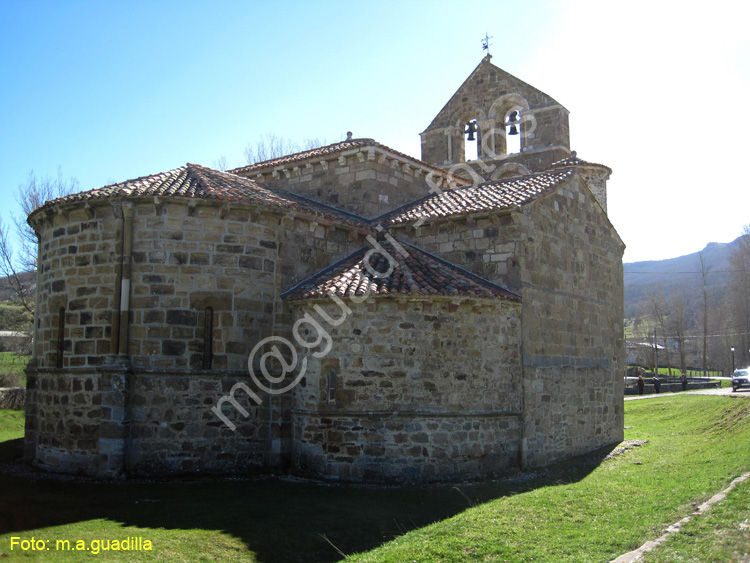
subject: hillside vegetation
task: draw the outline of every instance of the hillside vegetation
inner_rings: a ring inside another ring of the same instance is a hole
[[[626,336],[637,342],[653,342],[655,330],[660,355],[658,361],[661,366],[670,365],[678,369],[704,368],[722,371],[726,374],[736,367],[750,363],[750,224],[743,235],[729,244],[710,243],[700,252],[665,260],[624,264],[625,318]],[[629,360],[653,368],[653,348],[633,346],[630,350],[631,357],[634,353],[639,357]]]

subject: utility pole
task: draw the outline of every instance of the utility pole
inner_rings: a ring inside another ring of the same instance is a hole
[[[703,373],[704,377],[707,377],[707,346],[708,324],[708,302],[707,279],[707,271],[702,252],[699,252],[699,257],[700,261],[703,286]]]

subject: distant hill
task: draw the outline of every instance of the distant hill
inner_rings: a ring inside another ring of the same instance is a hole
[[[0,302],[4,302],[12,299],[15,295],[15,293],[11,286],[8,282],[8,278],[0,278]],[[22,283],[28,287],[33,286],[36,280],[36,271],[30,271],[19,274]]]
[[[656,292],[660,288],[667,300],[677,292],[687,292],[690,297],[699,298],[702,294],[702,278],[699,251],[688,255],[657,261],[624,263],[625,318],[633,318],[636,314],[639,303],[645,301],[649,292]],[[732,248],[738,244],[741,237],[730,243],[710,243],[702,250],[705,266],[708,272],[707,278],[709,294],[715,303],[721,300],[730,277],[730,255]]]

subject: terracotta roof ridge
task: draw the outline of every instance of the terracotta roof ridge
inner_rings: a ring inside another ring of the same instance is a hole
[[[324,275],[347,263],[359,254],[364,254],[368,248],[367,246],[363,246],[346,256],[325,268],[314,273],[296,284],[291,288],[285,291],[280,294],[281,299],[284,299],[291,294],[305,285],[311,282],[315,279]]]
[[[183,166],[170,170],[126,180],[101,187],[66,195],[47,201],[28,216],[27,221],[43,210],[55,205],[81,201],[115,198],[160,197],[173,197],[253,203],[268,207],[295,209],[301,212],[323,215],[343,221],[368,226],[368,220],[355,214],[279,188],[275,188],[245,177],[193,163],[188,163]]]
[[[507,293],[521,300],[521,295],[511,291],[504,287],[491,281],[468,270],[447,260],[409,243],[399,241],[399,244],[409,247],[449,267],[460,271],[465,275],[475,280],[480,283],[486,284],[492,286],[497,289]]]
[[[415,216],[407,220],[406,215],[416,215],[422,207],[422,214],[428,217],[453,216],[483,211],[502,210],[527,203],[575,173],[573,166],[561,169],[547,170],[521,176],[489,181],[455,188],[428,195],[401,206],[370,221],[370,222],[397,223],[420,219]]]
[[[555,169],[578,166],[590,166],[603,168],[612,173],[612,169],[609,167],[603,164],[591,162],[579,158],[576,151],[572,151],[569,156],[554,162],[548,166],[545,170],[548,171]]]
[[[375,143],[374,139],[368,138],[358,138],[354,139],[348,139],[334,143],[291,153],[268,159],[232,169],[228,172],[233,173],[237,171],[272,166],[276,163],[281,163],[285,161],[292,161],[303,160],[317,156],[315,153],[319,151],[326,151],[326,153],[334,153],[341,149],[346,148],[342,145],[353,146],[361,146],[370,143]]]
[[[281,188],[269,186],[256,180],[235,174],[229,171],[222,171],[201,165],[188,163],[187,167],[196,169],[202,174],[208,173],[223,176],[230,176],[231,180],[239,182],[244,185],[248,183],[247,189],[260,189],[265,190],[278,197],[300,202],[310,207],[329,211],[335,214],[345,216],[364,225],[368,225],[368,220],[356,214],[299,194]]]
[[[305,279],[281,294],[281,298],[294,300],[321,298],[332,294],[338,297],[369,295],[377,296],[400,295],[433,295],[490,298],[495,297],[517,301],[521,297],[486,279],[408,243],[403,243],[389,237],[385,240],[376,241],[378,246],[364,246],[337,262]],[[373,249],[378,257],[374,262],[370,257],[365,265],[362,261]],[[378,276],[378,272],[385,275]]]
[[[232,169],[229,173],[235,174],[285,165],[310,159],[318,159],[352,149],[369,146],[375,147],[401,158],[412,162],[417,166],[438,172],[442,176],[454,178],[462,182],[467,181],[462,177],[457,175],[378,142],[371,138],[358,138],[347,140],[278,157]]]

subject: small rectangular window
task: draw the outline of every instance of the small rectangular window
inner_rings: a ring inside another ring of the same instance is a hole
[[[334,370],[329,370],[327,377],[327,403],[330,405],[336,405],[337,383],[337,378],[336,374]]]
[[[63,368],[63,360],[65,337],[64,338],[65,326],[65,307],[60,307],[58,314],[57,339],[56,354],[56,368]]]
[[[204,333],[203,354],[202,365],[203,369],[207,370],[211,369],[212,363],[213,353],[213,314],[214,312],[212,307],[207,307],[205,310],[204,327]]]

